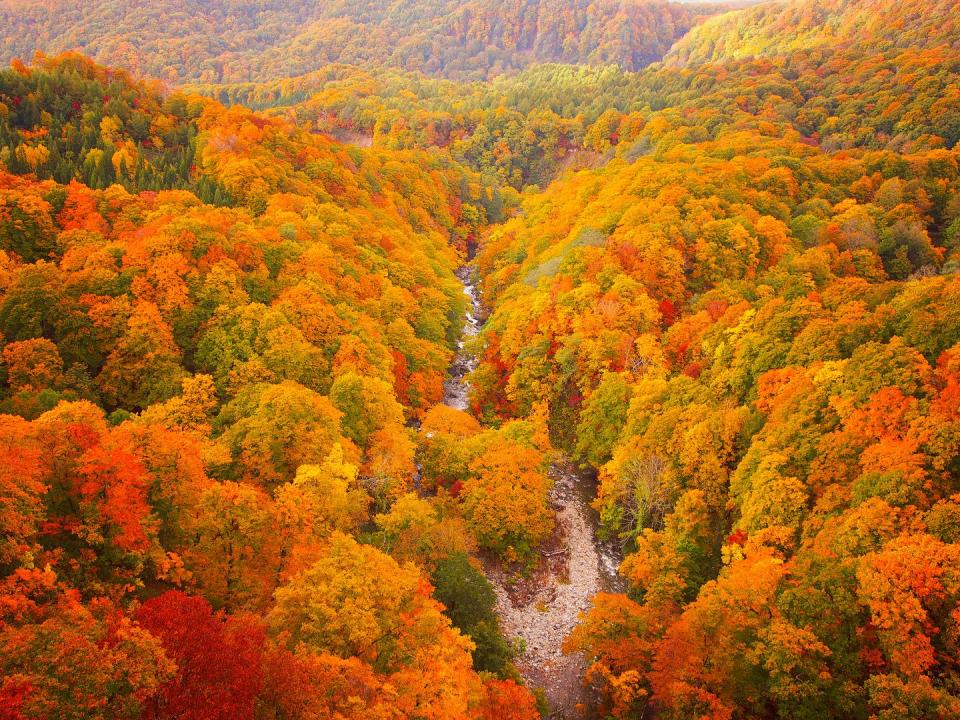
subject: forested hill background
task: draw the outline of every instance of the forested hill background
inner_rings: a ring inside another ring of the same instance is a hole
[[[14,57],[29,59],[37,49],[47,53],[78,50],[100,62],[169,81],[230,82],[273,79],[306,73],[329,63],[390,66],[459,78],[482,78],[544,62],[600,64],[613,63],[633,71],[661,58],[671,45],[706,15],[719,11],[716,3],[691,4],[629,0],[573,0],[561,3],[550,0],[435,0],[414,3],[388,0],[338,0],[330,3],[307,0],[160,0],[148,4],[93,0],[0,0],[0,62],[7,63]]]
[[[955,0],[931,0],[927,2],[890,3],[886,0],[791,0],[787,2],[764,3],[740,13],[729,13],[714,18],[685,37],[666,55],[665,64],[691,66],[763,56],[782,56],[798,51],[850,51],[869,47],[874,50],[912,49],[946,46],[956,49],[960,19]]]

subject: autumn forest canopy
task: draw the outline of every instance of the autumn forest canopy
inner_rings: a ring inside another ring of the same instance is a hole
[[[186,1],[0,0],[0,341],[0,720],[535,720],[539,717],[688,720],[950,720],[960,717],[960,7],[957,0],[781,0],[747,5],[646,0]],[[609,581],[589,587],[567,626],[553,622],[581,552],[615,558]],[[544,615],[552,637],[519,640],[517,619]],[[551,642],[565,659],[539,662]],[[563,476],[586,492],[581,506]]]

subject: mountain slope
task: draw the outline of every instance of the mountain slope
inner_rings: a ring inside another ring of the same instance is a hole
[[[898,3],[887,0],[824,0],[815,3],[808,0],[789,0],[785,2],[773,2],[712,18],[680,40],[664,59],[665,64],[692,66],[762,56],[786,55],[797,50],[827,49],[833,51],[852,49],[886,51],[898,48],[924,49],[946,44],[956,49],[960,30],[960,4],[955,0],[931,0],[922,3],[912,2]]]
[[[692,35],[729,22],[729,39],[763,36],[768,57],[717,51],[710,63],[650,68],[629,85],[648,103],[602,127],[609,163],[563,176],[541,192],[524,192],[520,213],[485,234],[476,261],[492,311],[484,327],[482,360],[472,377],[473,410],[489,422],[547,412],[552,441],[599,474],[598,509],[604,530],[628,552],[620,570],[629,586],[623,594],[600,594],[564,647],[588,657],[587,681],[605,689],[608,715],[623,720],[651,717],[762,720],[781,718],[946,720],[959,717],[960,595],[960,403],[960,154],[957,147],[958,32],[941,13],[949,3],[807,3],[791,5],[809,25],[764,8],[724,17]],[[818,22],[836,29],[836,35],[814,33]]]
[[[532,694],[512,681],[511,649],[498,631],[492,589],[458,616],[443,612],[460,598],[459,577],[485,588],[468,555],[475,547],[463,518],[413,494],[415,443],[406,423],[439,402],[466,303],[454,270],[496,192],[445,156],[344,147],[287,123],[197,97],[158,94],[155,87],[72,54],[0,71],[0,677],[0,715],[22,719],[277,718],[498,717],[503,704],[524,720],[537,718]],[[417,531],[444,537],[429,554],[405,532],[415,514]],[[338,619],[328,634],[305,631],[311,616]],[[376,522],[382,531],[362,545],[352,537]],[[200,197],[213,188],[216,206]]]
[[[35,50],[50,52],[79,49],[98,60],[171,81],[195,80],[207,82],[261,80],[301,74],[333,62],[394,66],[457,77],[485,77],[539,62],[616,63],[632,70],[657,60],[704,15],[718,11],[716,7],[630,0],[575,0],[563,8],[547,0],[469,0],[434,0],[414,4],[384,0],[315,3],[302,0],[252,2],[163,0],[143,6],[120,2],[45,0],[41,3],[4,0],[0,3],[0,62],[16,57],[29,59]]]

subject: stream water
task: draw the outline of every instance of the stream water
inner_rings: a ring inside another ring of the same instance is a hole
[[[456,274],[463,286],[463,292],[469,299],[468,306],[456,354],[451,365],[448,378],[445,383],[444,404],[459,410],[467,411],[469,407],[469,383],[465,377],[476,368],[477,360],[467,347],[468,342],[477,336],[482,324],[480,320],[482,309],[479,293],[472,281],[473,267],[469,264],[461,266]]]
[[[487,563],[486,572],[497,594],[497,608],[506,636],[523,641],[524,652],[517,658],[517,666],[530,686],[542,688],[550,704],[553,718],[573,719],[592,716],[595,698],[582,683],[586,662],[579,654],[566,655],[562,651],[563,641],[578,622],[580,614],[588,609],[596,592],[618,592],[623,588],[617,570],[621,558],[616,547],[599,541],[596,536],[598,517],[590,505],[596,491],[595,479],[589,474],[579,471],[566,458],[553,463],[550,473],[554,482],[549,499],[556,513],[557,531],[545,547],[538,568],[528,577],[516,577],[492,561]],[[458,351],[452,363],[443,401],[447,406],[466,411],[469,407],[469,383],[466,377],[476,366],[477,360],[470,352],[469,341],[479,334],[483,309],[479,293],[472,281],[472,267],[466,264],[457,273],[469,303]]]

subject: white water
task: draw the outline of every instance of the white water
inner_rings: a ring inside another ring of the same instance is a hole
[[[469,299],[470,304],[466,313],[458,349],[450,368],[449,377],[445,383],[444,404],[459,410],[467,411],[469,407],[469,383],[466,376],[476,368],[477,360],[468,349],[468,343],[479,334],[481,323],[479,319],[482,309],[479,293],[470,280],[472,269],[470,265],[464,265],[457,272],[457,277],[463,284],[463,292]]]

